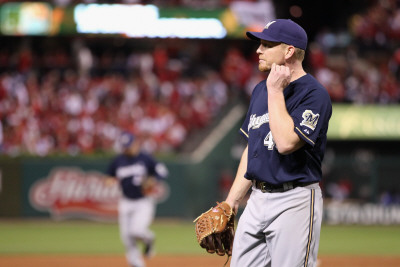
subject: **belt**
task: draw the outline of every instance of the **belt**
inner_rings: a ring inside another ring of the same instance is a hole
[[[315,182],[302,182],[292,181],[277,185],[269,184],[270,183],[254,180],[253,179],[253,184],[256,188],[261,190],[264,193],[268,192],[269,193],[285,192],[289,190],[293,189],[297,187],[303,187],[312,184],[317,183]]]

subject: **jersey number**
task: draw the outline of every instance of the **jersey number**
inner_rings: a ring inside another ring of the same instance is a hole
[[[267,135],[264,140],[264,147],[265,145],[268,149],[269,150],[273,150],[273,149],[275,145],[275,144],[271,131],[267,134]]]

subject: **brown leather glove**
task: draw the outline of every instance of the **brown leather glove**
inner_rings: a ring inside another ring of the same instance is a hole
[[[142,186],[142,192],[144,196],[150,196],[154,195],[157,190],[157,188],[159,184],[156,178],[152,177],[147,177],[143,182],[141,188]]]
[[[227,255],[230,256],[232,255],[232,251],[234,236],[234,219],[235,215],[231,207],[225,201],[220,203],[206,212],[200,215],[194,222],[196,222],[195,226],[195,230],[198,242],[202,248],[206,249],[207,253],[216,253],[221,256]]]

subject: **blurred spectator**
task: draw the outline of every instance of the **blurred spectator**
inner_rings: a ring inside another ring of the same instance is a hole
[[[346,178],[342,178],[338,180],[340,181],[334,182],[330,182],[332,183],[327,184],[326,188],[327,196],[332,198],[333,200],[338,201],[343,201],[347,199],[351,194],[353,187],[351,180],[351,179]]]
[[[395,188],[397,187],[393,187],[392,189],[386,190],[381,193],[380,199],[380,203],[386,206],[392,205],[396,205],[400,204],[400,192]]]
[[[0,119],[0,152],[2,151],[3,139],[3,129],[2,122]]]
[[[89,75],[89,73],[93,66],[93,57],[91,52],[89,48],[85,46],[84,45],[82,41],[78,39],[74,41],[73,46],[73,50],[75,58],[77,65],[78,72],[80,76],[85,76]]]

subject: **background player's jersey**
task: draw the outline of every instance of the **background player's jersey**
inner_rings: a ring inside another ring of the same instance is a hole
[[[248,112],[240,131],[248,140],[248,162],[247,171],[244,176],[248,179],[255,179],[261,181],[265,181],[272,184],[281,184],[285,182],[296,180],[302,182],[318,182],[321,178],[321,162],[322,162],[327,140],[326,134],[328,130],[328,124],[332,111],[331,101],[329,95],[324,87],[311,75],[308,74],[292,82],[285,88],[284,93],[287,110],[294,122],[295,132],[307,143],[302,148],[288,155],[282,155],[277,151],[273,137],[269,125],[268,102],[268,94],[265,80],[259,83],[253,91]]]
[[[111,163],[107,172],[111,176],[116,177],[119,181],[122,191],[123,195],[127,198],[133,199],[137,199],[143,197],[143,194],[141,190],[142,183],[149,177],[147,176],[153,176],[158,179],[162,179],[166,178],[168,172],[164,164],[160,163],[156,161],[150,156],[144,153],[140,153],[136,156],[130,156],[122,154],[116,157]]]

